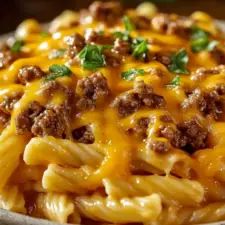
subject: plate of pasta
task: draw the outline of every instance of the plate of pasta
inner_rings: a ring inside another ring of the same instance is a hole
[[[94,2],[86,9],[76,12],[68,10],[62,13],[45,27],[32,18],[21,23],[13,34],[1,41],[0,50],[0,224],[7,225],[63,224],[102,225],[108,224],[169,225],[224,224],[225,216],[225,51],[225,34],[214,18],[203,12],[195,12],[188,17],[158,12],[157,8],[151,3],[143,3],[134,9],[125,9],[117,2]]]

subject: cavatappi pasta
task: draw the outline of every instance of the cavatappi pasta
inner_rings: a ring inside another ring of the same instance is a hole
[[[17,29],[14,36],[2,43],[0,49],[0,208],[40,218],[44,218],[61,223],[87,224],[101,224],[186,225],[213,222],[225,220],[225,40],[223,32],[218,28],[210,16],[202,12],[195,12],[189,17],[158,13],[156,7],[149,3],[143,3],[135,9],[125,10],[116,2],[94,2],[88,9],[78,12],[66,11],[51,22],[48,30],[44,30],[38,22],[32,19],[25,20]]]

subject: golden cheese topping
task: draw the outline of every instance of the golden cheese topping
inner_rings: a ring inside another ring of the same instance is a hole
[[[189,17],[159,13],[154,5],[145,2],[135,9],[124,10],[117,2],[95,2],[87,9],[79,12],[65,11],[50,23],[47,31],[36,21],[29,19],[20,24],[14,36],[0,46],[0,167],[4,168],[0,175],[0,208],[14,211],[63,223],[78,223],[87,224],[91,221],[119,224],[138,223],[147,225],[164,224],[172,225],[191,224],[220,221],[225,219],[224,155],[225,131],[225,58],[224,35],[211,17],[203,12],[195,12]]]

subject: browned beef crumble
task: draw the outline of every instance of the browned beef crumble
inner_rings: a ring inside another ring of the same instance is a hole
[[[218,64],[225,64],[225,50],[224,50],[220,48],[216,47],[215,49],[211,51],[212,56]]]
[[[156,53],[153,57],[153,60],[155,60],[166,66],[166,67],[171,64],[171,57],[172,53],[170,52],[160,52]]]
[[[1,110],[5,112],[11,112],[13,110],[14,106],[15,105],[17,101],[19,101],[23,94],[20,92],[14,92],[13,94],[9,96],[5,96],[3,100],[0,104],[0,110]]]
[[[171,116],[169,115],[164,114],[166,115],[161,115],[160,118],[161,121],[165,123],[169,123],[173,122],[173,120]]]
[[[134,88],[132,91],[128,91],[128,92],[116,98],[112,106],[117,107],[119,115],[123,117],[127,116],[137,111],[143,106],[143,107],[154,108],[160,108],[164,107],[166,103],[163,97],[154,93],[152,88],[151,86],[146,84],[142,81],[139,81],[135,83]]]
[[[149,146],[150,149],[158,153],[165,153],[169,151],[170,149],[170,144],[168,142],[158,141],[152,141]]]
[[[113,37],[110,35],[101,34],[96,31],[92,30],[87,30],[85,33],[85,40],[87,44],[93,43],[103,45],[112,45],[113,43]]]
[[[36,117],[34,118],[34,122],[31,128],[31,131],[34,136],[53,136],[57,138],[61,138],[65,137],[66,133],[66,122],[64,119],[64,113],[62,109],[58,107],[49,107],[46,109]]]
[[[8,66],[18,58],[18,54],[13,53],[8,49],[3,49],[5,50],[0,50],[0,69],[6,68]]]
[[[104,57],[105,55],[105,60],[107,65],[113,67],[117,67],[121,65],[122,59],[121,55],[114,51],[112,50],[114,49],[106,49],[103,51]]]
[[[24,85],[29,82],[33,81],[35,79],[41,78],[45,76],[45,74],[41,69],[40,67],[36,66],[26,66],[22,67],[19,71],[19,72],[17,76],[17,82],[22,84]]]
[[[85,40],[83,36],[78,33],[76,33],[70,36],[68,36],[65,38],[65,42],[68,46],[68,49],[67,54],[70,58],[74,58],[81,50],[85,45]]]
[[[170,34],[179,35],[183,37],[189,37],[192,25],[193,25],[193,21],[185,17],[183,17],[175,15],[164,14],[160,13],[162,14],[159,14],[154,17],[153,18],[151,22],[152,24],[152,28],[156,31],[163,33]]]
[[[117,38],[114,43],[114,45],[113,50],[118,53],[118,54],[123,55],[131,54],[132,49],[131,47],[131,43],[128,41],[127,41]]]
[[[103,22],[109,25],[115,24],[121,16],[122,14],[122,8],[119,2],[104,2],[96,1],[90,5],[89,10],[91,15],[95,20]]]
[[[186,110],[191,107],[196,106],[203,115],[204,116],[210,116],[216,120],[220,120],[224,114],[224,109],[225,111],[224,105],[224,101],[223,96],[225,93],[225,87],[222,85],[218,85],[220,86],[216,86],[213,90],[211,90],[208,92],[203,92],[199,89],[195,89],[182,104],[182,107]]]
[[[16,130],[17,134],[23,134],[27,132],[30,132],[31,128],[35,118],[41,113],[43,112],[44,108],[45,107],[41,106],[39,102],[35,101],[34,101],[30,103],[27,108],[23,111],[16,117],[16,122],[15,120],[16,126]]]
[[[151,23],[150,19],[144,16],[140,16],[141,15],[137,16],[136,15],[133,19],[132,17],[132,21],[134,24],[136,29],[141,30],[146,30],[144,29],[148,30],[150,27]]]
[[[188,153],[192,153],[196,151],[197,150],[206,148],[208,145],[207,140],[208,136],[208,132],[207,129],[202,126],[197,119],[192,119],[178,124],[175,128],[169,125],[166,125],[160,128],[159,135],[159,136],[167,138],[171,143],[174,147],[182,149],[188,152]]]
[[[0,109],[0,124],[2,127],[6,127],[9,121],[11,116],[9,115],[11,114]]]
[[[110,91],[107,83],[107,79],[99,72],[96,72],[89,76],[78,81],[77,86],[77,94],[79,98],[76,105],[78,109],[83,110],[92,109],[96,107],[96,101],[108,96]]]
[[[93,144],[95,140],[95,138],[91,128],[88,124],[87,126],[83,126],[75,129],[72,131],[72,135],[74,139],[75,140],[80,143],[89,144]]]

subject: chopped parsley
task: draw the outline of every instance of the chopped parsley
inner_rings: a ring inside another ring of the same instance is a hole
[[[174,88],[178,86],[180,86],[181,79],[179,75],[175,76],[172,80],[167,86],[169,88]]]
[[[145,59],[147,55],[148,51],[148,45],[147,40],[142,40],[144,39],[136,38],[138,39],[134,39],[133,42],[132,46],[133,52],[134,53],[132,53],[135,58],[141,59]]]
[[[71,76],[72,72],[71,71],[67,66],[63,65],[54,64],[50,66],[49,69],[50,74],[46,77],[46,81],[49,81],[57,79],[57,78],[67,76],[67,77]]]
[[[18,41],[15,41],[11,48],[11,52],[15,53],[19,53],[21,50],[24,44],[24,41],[20,40],[16,40]]]
[[[146,72],[142,69],[137,69],[134,68],[130,69],[127,71],[121,73],[121,77],[125,80],[131,81],[135,79],[136,76],[144,75],[145,73]]]
[[[63,57],[66,51],[66,49],[56,49],[52,51],[49,56],[50,59],[59,58]]]
[[[191,43],[191,48],[193,52],[200,52],[205,50],[206,51],[211,51],[215,48],[218,43],[216,40],[210,40],[210,34],[206,31],[198,27],[194,27],[192,28]]]
[[[184,49],[182,49],[180,50],[176,53],[172,55],[171,59],[171,63],[168,67],[170,71],[171,72],[179,74],[189,74],[189,72],[187,68],[186,67],[189,61],[189,57],[187,51]]]
[[[135,26],[131,20],[128,16],[124,16],[123,18],[123,22],[125,27],[125,30],[130,33],[132,31],[135,29]]]
[[[121,39],[125,41],[127,41],[131,40],[131,38],[129,32],[125,31],[126,32],[117,31],[116,30],[113,34],[115,38],[117,38]]]
[[[111,46],[105,45],[102,46],[98,45],[92,45],[88,44],[82,49],[78,55],[78,57],[81,61],[81,65],[82,65],[84,69],[92,70],[96,70],[98,68],[104,67],[106,63],[105,60],[104,53],[103,55],[103,50],[107,48],[111,48]]]
[[[40,36],[44,38],[49,36],[49,33],[46,31],[42,31],[41,33],[40,31]]]

